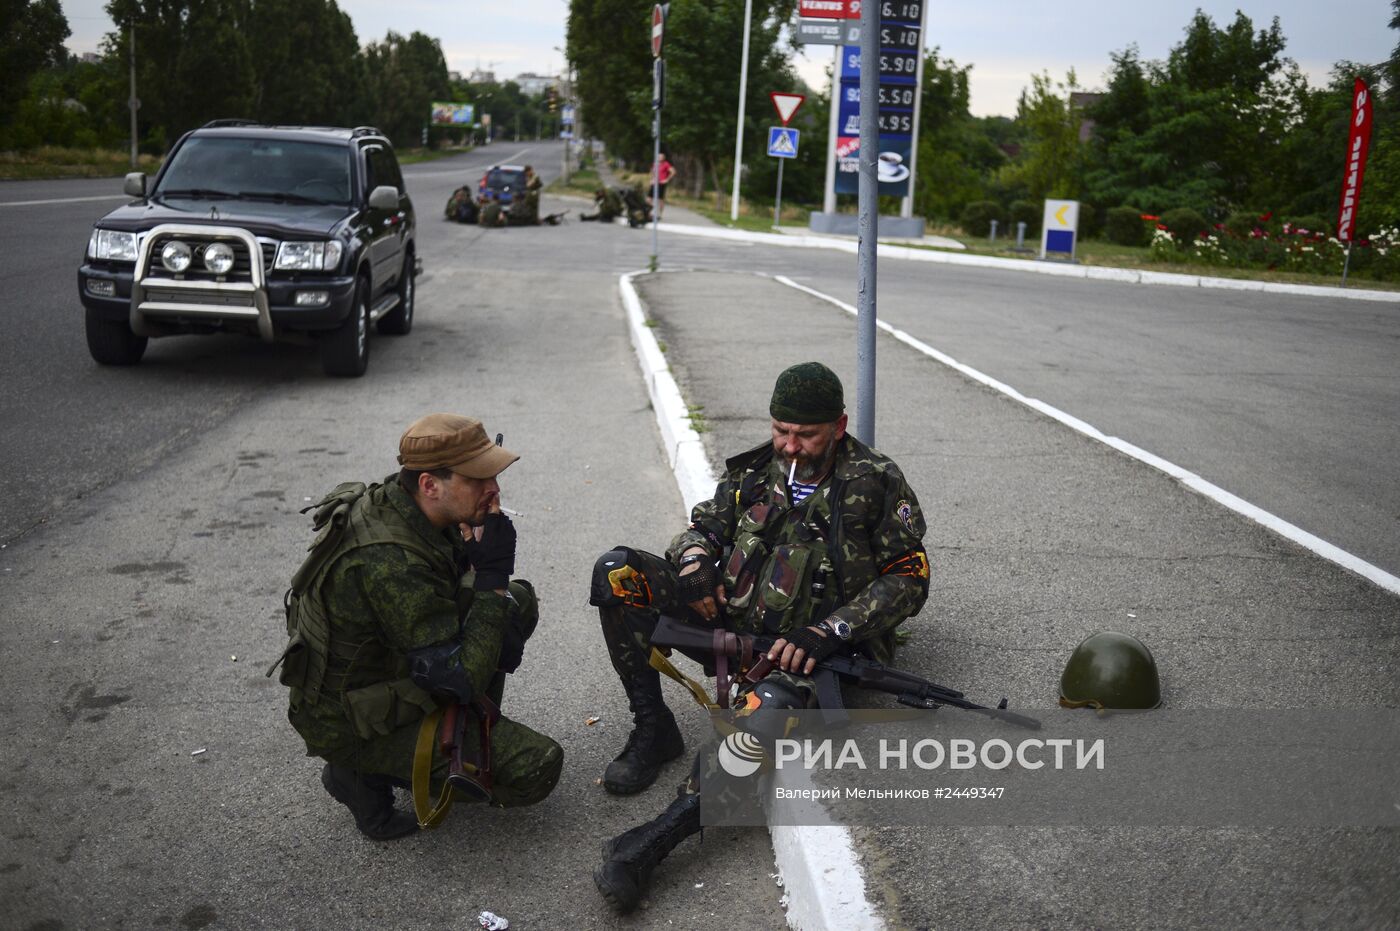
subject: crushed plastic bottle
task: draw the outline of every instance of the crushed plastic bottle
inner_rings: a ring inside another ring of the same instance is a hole
[[[481,927],[487,931],[506,931],[509,927],[509,920],[490,911],[484,911],[478,916],[478,921]]]

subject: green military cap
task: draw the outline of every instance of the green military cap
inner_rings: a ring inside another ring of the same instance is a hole
[[[836,421],[844,412],[843,388],[839,377],[828,367],[818,362],[811,361],[790,366],[778,376],[770,403],[770,415],[777,421],[798,424],[816,424]]]

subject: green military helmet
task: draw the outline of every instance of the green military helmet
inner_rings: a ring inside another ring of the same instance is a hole
[[[1089,636],[1076,647],[1061,676],[1060,691],[1060,705],[1072,708],[1089,706],[1098,709],[1147,709],[1159,707],[1161,703],[1160,683],[1156,663],[1149,649],[1134,636],[1114,631],[1102,631]]]

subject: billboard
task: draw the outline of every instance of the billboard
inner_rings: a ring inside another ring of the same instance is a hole
[[[446,125],[469,126],[474,123],[474,105],[469,103],[439,102],[431,102],[431,122],[435,125]]]

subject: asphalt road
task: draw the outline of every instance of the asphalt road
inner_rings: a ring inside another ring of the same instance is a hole
[[[617,271],[631,267],[636,231],[583,224],[497,231],[447,224],[437,214],[450,191],[489,161],[519,157],[554,175],[559,145],[504,148],[409,173],[420,214],[425,275],[412,334],[374,341],[369,374],[355,381],[325,379],[311,357],[229,340],[154,347],[172,361],[115,373],[87,391],[127,392],[123,376],[165,403],[163,417],[177,421],[215,397],[240,392],[180,443],[170,442],[146,465],[113,454],[110,479],[0,551],[0,649],[16,666],[0,694],[0,736],[9,751],[0,789],[0,892],[6,928],[465,928],[486,908],[520,928],[689,927],[723,913],[725,926],[766,930],[783,924],[769,841],[764,831],[713,831],[681,848],[656,876],[656,896],[632,921],[614,922],[591,883],[600,841],[660,812],[689,765],[678,761],[647,794],[615,800],[594,783],[630,729],[625,702],[585,598],[596,555],[621,538],[658,548],[683,515],[660,450],[615,297]],[[317,784],[318,768],[285,722],[285,692],[262,673],[283,646],[282,591],[310,539],[303,504],[344,480],[377,480],[393,469],[398,434],[417,415],[442,408],[479,415],[523,457],[502,477],[504,504],[518,512],[520,573],[536,582],[544,615],[521,670],[507,686],[505,713],[552,735],[566,748],[566,773],[550,798],[526,811],[455,810],[441,829],[387,846],[367,842]],[[707,721],[693,714],[683,720],[693,744],[703,738]],[[159,433],[132,431],[135,445]],[[21,457],[7,436],[6,457]]]
[[[1400,304],[1216,290],[1122,284],[975,268],[884,260],[879,265],[877,297],[879,318],[993,378],[1204,477],[1222,488],[1391,573],[1400,576],[1400,484],[1394,464],[1400,432]],[[854,258],[821,250],[766,248],[673,235],[662,240],[663,268],[744,269],[789,277],[852,305],[856,304]]]
[[[0,287],[5,288],[9,338],[0,342],[0,468],[25,490],[0,502],[0,543],[13,541],[42,522],[58,518],[72,503],[144,470],[216,428],[224,419],[304,380],[321,378],[315,349],[263,343],[241,336],[187,336],[152,341],[140,366],[124,369],[103,368],[91,360],[85,345],[82,307],[77,294],[77,273],[93,222],[128,198],[121,193],[121,178],[92,180],[0,182]],[[451,159],[406,166],[404,172],[426,240],[433,240],[449,192],[463,183],[475,184],[486,166],[532,157],[547,183],[562,169],[562,145],[549,142],[526,146],[496,145]]]

